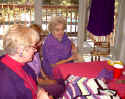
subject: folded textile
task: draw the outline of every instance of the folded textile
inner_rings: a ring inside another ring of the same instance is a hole
[[[66,87],[65,91],[61,97],[58,99],[120,99],[118,95],[117,96],[117,92],[108,88],[107,84],[105,84],[102,80],[93,78],[89,79],[86,77],[81,77],[83,78],[76,76],[72,75],[66,80],[67,84],[66,82]]]
[[[79,76],[69,75],[67,79],[65,80],[65,84],[72,83],[77,83],[77,81],[81,79]]]
[[[99,79],[103,79],[107,82],[113,79],[113,71],[109,70],[105,68],[98,74],[97,78]]]
[[[99,89],[108,89],[107,85],[101,80],[92,78],[93,79],[89,79],[85,77],[83,78],[81,78],[77,83],[81,91],[82,95],[88,95],[95,94],[99,94]]]

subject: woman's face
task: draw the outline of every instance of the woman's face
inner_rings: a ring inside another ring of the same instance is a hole
[[[37,52],[37,49],[35,44],[33,44],[33,45],[25,47],[23,51],[23,53],[22,57],[24,61],[24,63],[27,62],[33,61],[32,60],[35,52]]]
[[[63,40],[62,39],[64,35],[64,25],[63,24],[59,24],[55,26],[53,33],[54,37],[59,40]]]

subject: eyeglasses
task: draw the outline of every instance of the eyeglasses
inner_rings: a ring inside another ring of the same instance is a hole
[[[55,28],[56,33],[57,32],[64,31],[64,28]]]
[[[33,46],[31,45],[24,48],[27,50],[31,49],[35,51],[36,49],[37,51],[37,46]]]
[[[29,46],[34,50],[38,49],[37,48],[37,46]]]

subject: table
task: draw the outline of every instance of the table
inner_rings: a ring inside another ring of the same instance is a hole
[[[82,77],[85,76],[83,77],[93,78],[97,77],[98,73],[102,71],[101,70],[105,68],[109,70],[113,70],[113,67],[108,64],[107,61],[97,62],[97,61],[95,62],[90,62],[74,63],[62,64],[57,66],[53,69],[53,73],[56,79],[61,79],[59,78],[65,79],[71,74]],[[110,83],[109,81],[108,87],[109,85],[109,88],[117,90],[118,93],[121,98],[122,96],[122,99],[125,99],[125,84],[118,84],[116,80],[117,79],[113,79]],[[123,76],[122,76],[118,79],[121,80],[119,79],[124,79],[125,81],[125,75]]]

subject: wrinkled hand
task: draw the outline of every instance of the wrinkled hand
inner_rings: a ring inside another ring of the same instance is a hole
[[[76,62],[84,62],[84,60],[83,55],[77,54],[77,57]]]
[[[77,60],[78,58],[78,54],[76,53],[71,56],[72,60]]]
[[[43,89],[39,89],[38,93],[37,94],[37,99],[49,99],[48,93]]]
[[[74,54],[78,53],[78,52],[77,48],[73,48],[72,50],[72,54]]]

